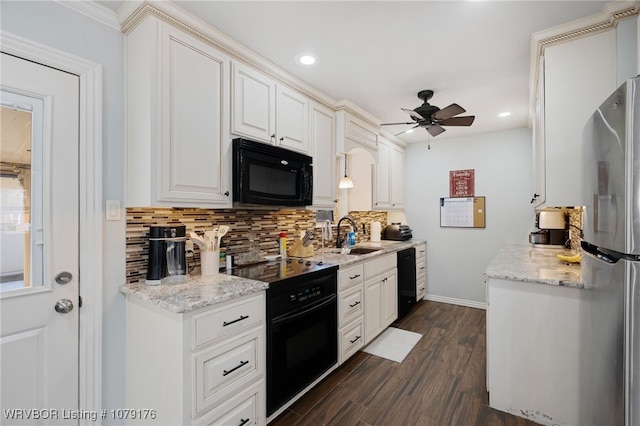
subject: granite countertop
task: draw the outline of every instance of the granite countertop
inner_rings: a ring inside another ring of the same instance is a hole
[[[502,247],[487,268],[484,275],[490,278],[496,278],[577,288],[584,288],[584,284],[581,279],[580,263],[569,264],[558,259],[556,255],[561,254],[569,255],[573,254],[570,250],[562,248],[533,247],[529,244],[525,245],[509,244]]]
[[[233,299],[267,289],[267,283],[250,279],[228,275],[223,271],[217,275],[205,277],[198,275],[192,275],[186,283],[176,284],[147,285],[143,282],[125,284],[120,287],[120,292],[128,296],[133,296],[139,299],[176,313],[183,313]],[[359,244],[358,247],[376,248],[381,250],[375,252],[359,255],[332,253],[337,250],[333,247],[326,247],[324,257],[321,252],[304,260],[323,261],[329,264],[344,266],[354,263],[367,260],[389,253],[398,251],[426,243],[421,240],[413,240],[409,241],[392,241],[370,242]]]
[[[350,254],[340,254],[334,252],[339,250],[333,245],[325,248],[324,259],[320,249],[314,256],[304,259],[318,262],[323,261],[327,263],[336,264],[341,267],[367,260],[389,253],[395,252],[427,243],[426,241],[413,239],[408,241],[393,241],[385,240],[378,242],[372,242],[368,241],[363,243],[357,244],[357,247],[380,249],[372,253],[354,255]]]
[[[191,276],[187,282],[182,284],[172,284],[148,285],[143,282],[126,284],[120,287],[120,291],[128,296],[133,296],[149,303],[169,310],[176,313],[182,313],[187,312],[243,296],[264,290],[268,288],[268,283],[234,276],[222,273],[217,275],[204,277],[199,275]]]

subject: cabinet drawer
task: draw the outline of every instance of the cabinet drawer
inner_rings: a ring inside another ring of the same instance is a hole
[[[256,385],[252,386],[229,400],[221,404],[209,413],[193,423],[194,426],[234,425],[252,426],[265,424],[265,420],[260,413],[266,412],[263,401],[264,399],[264,393],[262,389],[265,383],[262,381]]]
[[[339,314],[339,326],[343,326],[358,317],[363,315],[363,285],[361,284],[357,286],[340,293]]]
[[[426,273],[426,263],[425,259],[419,259],[421,260],[416,260],[416,276],[417,278],[424,277]]]
[[[426,294],[426,277],[422,276],[424,277],[418,279],[416,283],[416,291],[417,299],[418,301],[422,299],[423,299]]]
[[[338,272],[339,282],[339,286],[341,290],[349,288],[355,285],[363,282],[364,278],[364,271],[363,264],[359,264],[357,265],[348,267],[344,269],[340,268]]]
[[[371,261],[365,263],[364,268],[364,272],[366,280],[376,277],[383,273],[396,268],[397,262],[397,253],[393,253],[381,257]]]
[[[194,401],[195,405],[194,418],[220,400],[232,393],[244,388],[253,381],[258,380],[263,373],[264,367],[261,363],[261,359],[259,351],[263,350],[263,342],[264,328],[239,336],[229,343],[204,351],[193,356],[193,380],[195,384],[195,390]]]
[[[416,246],[416,259],[425,258],[426,256],[426,245],[418,245],[420,246]]]
[[[265,317],[265,307],[264,292],[259,295],[247,300],[241,301],[216,309],[200,314],[194,315],[192,319],[192,349],[195,349],[226,337],[234,333],[262,323]]]
[[[340,364],[344,363],[349,358],[364,346],[364,332],[363,319],[360,319],[340,330]]]

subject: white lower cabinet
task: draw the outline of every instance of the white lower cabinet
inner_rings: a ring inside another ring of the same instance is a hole
[[[398,311],[397,298],[397,253],[392,253],[370,261],[364,264],[364,320],[365,344],[369,343],[386,328],[397,318]]]
[[[265,298],[264,291],[210,307],[182,314],[174,313],[131,297],[127,297],[126,378],[126,403],[128,407],[149,407],[156,410],[156,419],[149,419],[149,423],[160,424],[226,424],[261,425],[266,424],[265,362],[266,358],[265,329]]]
[[[338,271],[339,298],[338,311],[339,341],[339,363],[341,364],[363,347],[364,343],[364,326],[363,322],[364,306],[363,281],[364,281],[364,264],[360,263],[355,265],[347,267]]]
[[[425,297],[426,293],[426,244],[421,244],[416,247],[416,295],[417,301],[421,300]]]

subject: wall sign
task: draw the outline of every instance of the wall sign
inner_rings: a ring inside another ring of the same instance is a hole
[[[475,193],[475,183],[474,181],[475,169],[468,169],[466,170],[456,170],[450,171],[450,197],[474,197]]]

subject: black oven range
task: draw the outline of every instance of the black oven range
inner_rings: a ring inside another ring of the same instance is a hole
[[[269,288],[266,293],[267,337],[267,416],[271,415],[336,364],[338,360],[337,294],[337,275],[338,265],[334,265],[289,258],[278,262],[271,262],[243,268],[233,268],[232,273],[239,276],[269,282]]]

